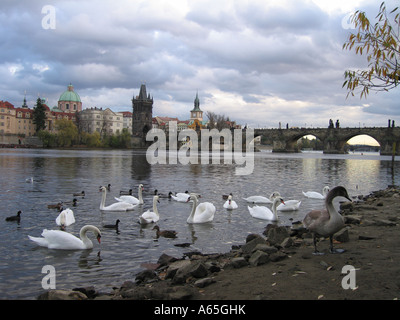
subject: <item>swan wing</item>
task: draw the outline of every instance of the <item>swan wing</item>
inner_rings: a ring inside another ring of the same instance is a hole
[[[63,224],[66,226],[68,226],[76,222],[75,221],[75,220],[73,212],[71,209],[67,208],[60,213],[56,219],[56,224],[60,226]],[[61,221],[63,220],[62,216],[64,215],[64,220],[66,221]]]
[[[119,198],[115,197],[113,198],[119,202],[126,202],[130,204],[137,205],[135,204],[139,204],[139,199],[137,199],[137,198],[133,196],[126,195],[124,196],[120,196]]]
[[[29,237],[31,240],[42,246],[45,246],[50,249],[62,249],[66,250],[81,249],[85,249],[83,242],[78,238],[71,234],[63,231],[57,230],[49,230],[45,229],[42,233],[42,238]]]
[[[214,217],[216,210],[215,206],[212,203],[208,202],[204,202],[199,204],[196,208],[195,214],[194,217],[194,223],[202,223],[211,222],[214,218]]]
[[[293,211],[298,210],[301,204],[301,201],[297,200],[287,200],[289,201],[285,201],[285,203],[281,203],[277,208],[278,211]]]
[[[248,205],[248,209],[252,217],[254,218],[266,220],[276,220],[275,216],[272,211],[268,208],[263,206],[259,206],[249,207]]]
[[[101,210],[104,211],[128,211],[135,210],[133,209],[137,206],[123,201],[122,202],[118,202],[102,208]]]
[[[272,203],[272,201],[266,197],[260,196],[251,196],[247,198],[242,198],[248,202],[255,203]]]
[[[145,212],[139,217],[139,222],[142,224],[147,224],[156,222],[159,220],[159,216],[154,212],[152,212],[149,210]]]
[[[313,191],[309,191],[307,192],[302,192],[305,197],[313,199],[321,199],[321,200],[325,199],[325,196],[324,196],[320,193]]]

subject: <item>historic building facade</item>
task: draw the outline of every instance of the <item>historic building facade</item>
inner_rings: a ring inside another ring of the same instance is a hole
[[[58,101],[58,109],[62,112],[69,113],[73,113],[82,111],[82,103],[80,97],[74,90],[74,86],[70,83],[68,86],[67,91],[61,94],[61,95]]]
[[[148,131],[152,129],[152,124],[153,116],[152,118],[153,104],[153,98],[150,97],[150,94],[147,95],[146,88],[146,84],[141,84],[139,95],[133,98],[132,101],[133,114],[132,119],[132,134],[134,137],[145,138]]]

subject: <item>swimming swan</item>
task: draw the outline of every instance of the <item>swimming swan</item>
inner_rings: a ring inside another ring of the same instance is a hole
[[[102,197],[100,206],[100,210],[103,211],[127,211],[134,210],[134,209],[136,206],[132,204],[125,202],[119,202],[112,204],[108,206],[105,206],[106,197],[107,189],[106,187],[102,186],[99,191],[102,192]]]
[[[135,197],[131,195],[123,195],[118,198],[116,196],[115,199],[116,200],[120,202],[126,202],[135,205],[142,204],[144,203],[142,195],[143,188],[144,190],[143,184],[139,184],[138,189],[138,198]]]
[[[273,199],[278,196],[280,196],[280,193],[278,192],[273,192],[270,196],[269,198],[262,196],[251,196],[246,198],[242,198],[248,202],[253,203],[260,203],[269,204],[273,203]]]
[[[159,202],[159,196],[155,195],[157,196],[153,196],[153,212],[152,212],[149,210],[148,210],[142,214],[139,218],[140,225],[141,224],[148,224],[153,223],[158,221],[160,217],[159,214],[157,206],[157,202]]]
[[[257,206],[251,207],[247,206],[249,211],[251,216],[254,218],[265,220],[276,221],[278,220],[277,212],[277,208],[279,204],[284,203],[284,201],[281,197],[277,196],[278,197],[275,197],[273,201],[272,210],[266,207],[262,206]]]
[[[93,245],[92,241],[87,237],[86,233],[90,231],[94,233],[99,243],[100,243],[101,234],[100,230],[96,227],[91,225],[87,225],[82,227],[80,231],[80,239],[73,235],[64,231],[58,230],[50,230],[44,229],[42,233],[42,237],[36,237],[28,236],[30,240],[34,242],[40,246],[46,247],[50,249],[75,250],[93,249]]]
[[[76,222],[75,221],[75,220],[73,211],[71,209],[67,208],[67,209],[61,211],[56,220],[55,219],[57,225],[61,226],[62,229]]]
[[[171,194],[171,198],[176,201],[181,202],[188,202],[188,200],[190,197],[190,195],[188,191],[185,191],[185,193],[178,193],[175,195]]]
[[[330,190],[329,186],[325,186],[322,191],[322,194],[317,192],[313,191],[302,192],[305,197],[315,199],[319,199],[323,200],[325,199],[327,194],[328,194]]]
[[[237,203],[231,198],[233,198],[232,195],[229,195],[227,200],[224,204],[223,207],[226,209],[230,210],[237,209],[238,207]]]
[[[303,224],[307,229],[313,233],[314,247],[314,254],[320,254],[317,248],[317,236],[328,237],[329,235],[330,241],[330,253],[341,253],[344,251],[339,249],[333,250],[333,235],[340,230],[345,226],[344,219],[334,207],[333,204],[333,199],[337,197],[343,197],[351,201],[346,189],[341,186],[337,186],[330,191],[327,195],[325,201],[326,210],[313,210],[308,213],[303,220]]]
[[[211,203],[209,202],[205,202],[198,204],[198,200],[196,194],[190,194],[190,196],[187,201],[188,203],[191,199],[193,202],[193,204],[191,213],[187,220],[187,223],[191,224],[200,223],[204,223],[211,222],[214,218],[214,217],[216,210],[215,206]]]

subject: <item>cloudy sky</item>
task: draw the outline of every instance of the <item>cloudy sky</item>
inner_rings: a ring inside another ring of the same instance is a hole
[[[362,101],[359,96],[346,98],[347,91],[342,88],[344,70],[364,68],[367,64],[364,57],[357,56],[352,52],[342,50],[342,46],[352,29],[348,21],[349,14],[359,9],[367,12],[368,16],[375,18],[381,1],[373,0],[246,0],[83,0],[79,1],[53,0],[1,0],[0,5],[0,100],[6,100],[19,107],[22,103],[25,91],[29,106],[33,107],[38,94],[47,100],[50,107],[57,105],[57,100],[71,82],[81,98],[84,107],[109,107],[115,111],[131,110],[131,99],[138,94],[141,83],[146,82],[147,90],[154,98],[153,115],[177,117],[182,120],[188,119],[197,91],[199,95],[202,110],[223,114],[245,126],[275,128],[279,125],[326,127],[330,119],[339,119],[342,127],[375,126],[387,126],[387,119],[395,119],[400,124],[399,89],[384,93],[372,94]],[[397,1],[388,0],[386,5],[392,9]]]

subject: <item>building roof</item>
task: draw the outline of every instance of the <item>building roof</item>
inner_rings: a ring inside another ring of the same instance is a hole
[[[198,93],[196,93],[196,97],[194,101],[194,109],[190,111],[192,112],[197,111],[201,111],[199,105],[200,107],[200,101],[198,97]]]
[[[77,102],[81,102],[80,96],[75,92],[74,93],[74,89],[71,83],[70,85],[69,83],[68,87],[67,91],[66,91],[60,96],[59,101],[66,101]]]

